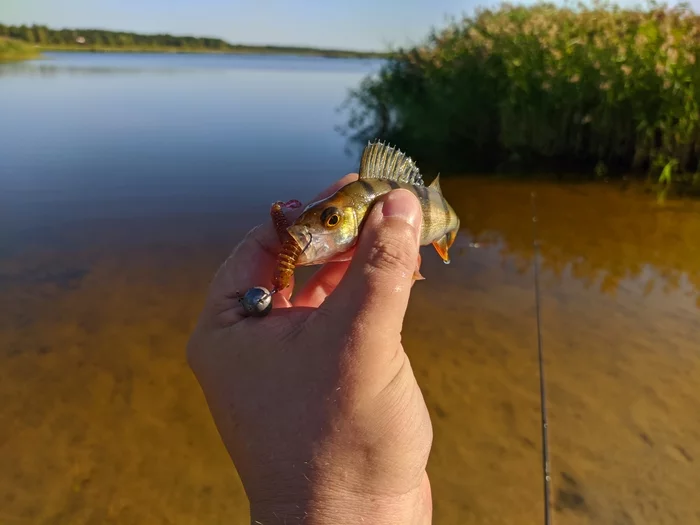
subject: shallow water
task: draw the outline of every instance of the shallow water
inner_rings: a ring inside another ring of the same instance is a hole
[[[342,121],[333,109],[377,62],[279,58],[79,55],[54,54],[47,61],[0,69],[0,113],[16,125],[0,128],[0,444],[0,524],[246,523],[248,509],[244,493],[208,414],[204,399],[184,360],[184,347],[211,275],[247,228],[266,219],[268,203],[278,198],[307,198],[357,165],[333,127]],[[694,497],[700,478],[699,367],[700,203],[681,201],[659,205],[652,196],[611,185],[531,183],[444,178],[442,189],[461,217],[463,227],[446,267],[430,247],[423,250],[423,281],[415,284],[403,340],[431,413],[436,437],[429,465],[437,525],[540,523],[542,515],[539,403],[530,192],[536,190],[541,244],[542,339],[546,361],[555,519],[558,524],[700,523],[700,505]]]

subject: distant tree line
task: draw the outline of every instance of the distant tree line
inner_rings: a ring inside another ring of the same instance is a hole
[[[216,50],[227,50],[234,47],[220,38],[202,38],[187,36],[174,36],[167,34],[161,34],[147,35],[132,33],[90,29],[66,29],[56,30],[40,25],[27,26],[27,25],[16,26],[0,24],[0,37],[7,37],[43,46],[76,46],[83,45],[87,47],[138,48],[170,48]]]
[[[184,52],[206,52],[261,53],[266,54],[275,53],[337,57],[387,57],[387,52],[371,52],[335,49],[326,49],[298,46],[269,46],[233,45],[219,38],[206,38],[187,36],[175,36],[168,34],[157,34],[147,35],[134,33],[89,29],[65,29],[57,30],[39,25],[28,25],[15,26],[0,24],[0,40],[7,38],[43,48],[62,50],[85,48],[89,50],[119,50],[142,51],[174,50]]]

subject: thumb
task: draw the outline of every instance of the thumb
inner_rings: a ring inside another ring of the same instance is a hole
[[[399,343],[402,325],[409,299],[419,247],[422,212],[418,199],[409,190],[397,189],[380,198],[370,211],[362,228],[353,259],[343,279],[321,307],[328,314],[342,323],[341,318],[351,325],[347,328],[360,329],[364,337],[387,343],[392,339]]]

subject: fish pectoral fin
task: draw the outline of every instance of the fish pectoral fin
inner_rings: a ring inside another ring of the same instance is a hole
[[[432,243],[433,246],[442,259],[445,264],[449,264],[451,261],[449,255],[449,249],[455,241],[456,237],[456,231],[449,231],[444,236],[437,240]]]
[[[419,269],[416,269],[413,274],[412,279],[414,281],[425,280],[425,277],[421,274]]]
[[[417,259],[416,265],[412,278],[413,281],[421,280],[425,280],[425,278],[420,272],[420,268],[422,260],[420,253],[419,252]]]

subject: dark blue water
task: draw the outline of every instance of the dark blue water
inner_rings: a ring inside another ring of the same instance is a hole
[[[278,199],[307,198],[344,174],[357,169],[358,151],[347,152],[347,140],[335,129],[348,118],[338,110],[352,88],[381,65],[378,60],[219,55],[46,53],[43,60],[0,66],[0,206],[4,232],[70,222],[215,211],[251,211]]]

